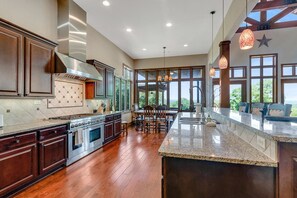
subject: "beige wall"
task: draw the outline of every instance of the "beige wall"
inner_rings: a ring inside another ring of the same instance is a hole
[[[105,37],[94,29],[92,26],[88,25],[87,32],[87,59],[95,59],[106,64],[116,68],[115,72],[117,76],[122,76],[122,68],[123,64],[125,64],[133,68],[133,59],[130,57],[124,52]]]
[[[207,54],[203,55],[196,55],[180,56],[170,57],[166,57],[166,67],[171,67],[190,66],[203,66],[207,64]],[[163,68],[164,66],[164,61],[163,57],[159,58],[139,59],[134,60],[134,63],[135,69],[139,69],[158,68]]]
[[[0,17],[17,25],[28,30],[44,37],[57,43],[57,0],[0,0]]]

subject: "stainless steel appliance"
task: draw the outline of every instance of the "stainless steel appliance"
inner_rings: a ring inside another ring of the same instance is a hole
[[[101,115],[91,114],[79,114],[75,115],[64,116],[51,118],[50,119],[70,120],[70,124],[68,134],[68,154],[67,165],[69,165],[101,147],[102,147],[104,138],[104,124],[105,116]]]

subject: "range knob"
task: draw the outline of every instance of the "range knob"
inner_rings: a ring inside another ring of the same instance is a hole
[[[78,124],[75,124],[74,127],[78,127]]]
[[[74,126],[74,124],[72,124],[71,123],[70,128],[73,128]]]

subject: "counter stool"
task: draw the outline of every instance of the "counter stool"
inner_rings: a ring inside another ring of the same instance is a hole
[[[121,124],[121,133],[122,131],[124,135],[128,136],[128,122],[126,121],[122,121]]]

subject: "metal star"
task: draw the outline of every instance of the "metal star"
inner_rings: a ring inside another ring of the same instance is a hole
[[[268,47],[269,47],[268,42],[272,40],[273,39],[267,39],[265,33],[262,38],[263,39],[257,39],[257,40],[259,43],[260,41],[259,48],[263,45],[267,46]]]

